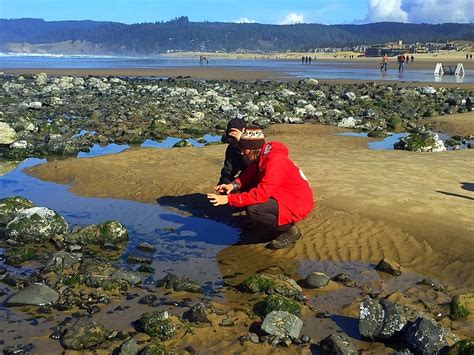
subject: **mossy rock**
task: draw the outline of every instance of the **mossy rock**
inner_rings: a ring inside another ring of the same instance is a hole
[[[301,315],[302,308],[299,303],[286,297],[279,295],[274,294],[267,297],[261,306],[260,313],[263,317],[273,311],[285,311],[294,315],[299,316]]]
[[[463,318],[468,317],[474,314],[474,293],[466,293],[468,294],[463,294],[455,296],[451,299],[450,308],[450,315],[451,319],[456,320]]]
[[[183,139],[179,141],[173,145],[173,148],[179,148],[188,147],[192,146],[192,144],[186,140],[184,139]]]
[[[19,196],[13,196],[0,199],[0,226],[5,226],[15,218],[18,214],[22,210],[30,208],[35,207],[35,204],[31,201],[23,197]]]
[[[394,144],[394,148],[403,150],[412,151],[426,151],[427,147],[435,147],[436,141],[434,136],[430,131],[425,133],[413,133],[406,137],[405,138],[401,138],[398,142]]]
[[[177,325],[173,321],[170,314],[166,311],[154,311],[142,315],[139,322],[145,333],[152,337],[160,339],[162,341],[173,339],[177,334]]]
[[[448,355],[470,355],[474,354],[474,341],[472,340],[465,339],[460,341],[459,341],[449,348]]]
[[[103,245],[107,243],[117,244],[128,240],[128,231],[119,221],[108,221],[98,225],[91,225],[75,229],[72,233],[67,236],[66,242],[71,243],[75,243],[85,245]]]
[[[382,131],[371,131],[368,133],[368,137],[377,138],[385,138],[390,135],[386,132]]]
[[[396,132],[401,132],[405,131],[405,126],[402,118],[401,118],[397,116],[393,116],[389,118],[387,122],[387,126]]]
[[[61,343],[65,349],[80,350],[88,349],[101,344],[106,340],[110,332],[103,326],[97,322],[85,318],[81,318],[74,324],[70,327],[68,327],[64,335],[61,339]]]
[[[48,241],[56,235],[63,235],[67,232],[68,224],[65,219],[53,210],[43,207],[33,207],[22,210],[6,227],[6,237],[22,243],[43,242]]]
[[[283,275],[273,275],[269,274],[261,273],[252,276],[245,280],[241,285],[242,290],[246,292],[252,293],[263,292],[267,292],[271,290],[281,295],[288,297],[293,297],[298,294],[302,293],[302,289],[294,280]]]
[[[28,245],[20,245],[22,246],[13,247],[7,250],[5,257],[7,264],[18,266],[27,261],[30,261],[36,258],[37,254],[37,250],[34,246]]]
[[[165,346],[162,343],[158,342],[153,342],[145,347],[140,353],[140,355],[166,355],[167,353]]]

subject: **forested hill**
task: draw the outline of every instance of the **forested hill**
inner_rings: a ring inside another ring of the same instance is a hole
[[[457,24],[453,23],[437,25],[422,24],[378,23],[359,25],[331,25],[309,24],[284,25],[248,24],[209,22],[190,22],[186,16],[167,22],[145,23],[128,25],[114,22],[76,21],[46,21],[39,19],[0,19],[0,51],[21,51],[26,48],[37,48],[54,53],[62,51],[95,54],[100,53],[150,55],[172,50],[201,51],[232,51],[241,50],[264,51],[306,50],[318,47],[342,47],[402,40],[407,43],[420,42],[441,42],[455,40],[474,40],[474,24]]]

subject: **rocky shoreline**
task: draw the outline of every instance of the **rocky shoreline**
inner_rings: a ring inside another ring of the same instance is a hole
[[[407,145],[400,145],[401,149],[418,150],[421,140],[422,145],[432,146],[432,136],[425,134],[431,117],[473,111],[473,90],[458,88],[406,87],[395,84],[320,84],[316,79],[304,79],[292,82],[262,81],[249,82],[232,80],[224,81],[197,81],[181,79],[158,79],[115,77],[74,77],[70,76],[50,77],[43,73],[32,76],[13,76],[4,74],[0,76],[0,156],[10,160],[19,160],[29,157],[62,156],[75,156],[81,151],[88,152],[94,144],[105,145],[110,143],[125,144],[141,144],[147,139],[161,140],[170,136],[185,138],[202,136],[207,133],[221,132],[230,118],[241,117],[253,125],[264,127],[277,123],[321,123],[369,132],[370,136],[379,137],[389,132],[404,132],[417,133],[415,149]],[[454,147],[471,140],[471,136],[461,137],[451,143]]]
[[[353,354],[370,350],[375,340],[380,353],[419,354],[447,353],[452,354],[470,354],[474,349],[474,343],[455,334],[465,326],[469,327],[474,311],[474,294],[468,293],[451,297],[448,288],[428,279],[419,279],[417,287],[424,288],[431,294],[430,299],[413,299],[414,295],[397,292],[384,294],[373,285],[359,285],[343,272],[332,277],[316,270],[301,280],[295,280],[285,275],[283,270],[276,268],[262,270],[235,284],[231,282],[233,275],[222,275],[228,281],[220,292],[240,299],[240,306],[232,307],[228,302],[220,303],[203,293],[203,286],[185,277],[168,274],[160,280],[146,282],[145,278],[153,272],[149,262],[156,250],[145,241],[138,246],[143,255],[128,255],[129,267],[119,268],[113,265],[123,251],[128,239],[128,232],[118,221],[112,221],[70,229],[62,216],[47,207],[39,207],[23,197],[15,196],[0,200],[1,247],[5,249],[4,259],[9,268],[0,268],[3,305],[32,314],[35,322],[41,322],[43,317],[54,315],[57,323],[44,335],[55,341],[65,350],[89,350],[113,352],[121,354],[162,354],[173,352],[193,354],[201,350],[190,344],[200,331],[210,329],[225,338],[232,337],[248,351],[270,352],[272,348],[281,347],[291,352],[318,349],[323,354]],[[317,291],[332,288],[356,290],[359,296],[354,298],[350,307],[358,309],[358,335],[356,340],[342,329],[337,329],[316,343],[317,330],[335,315],[318,306]],[[117,304],[114,312],[121,312],[134,305],[148,307],[130,324],[121,324],[123,331],[103,324],[95,318],[110,304]],[[400,277],[405,271],[404,267],[385,257],[374,269],[390,278]],[[2,344],[4,354],[34,353],[36,345],[33,341],[27,344]],[[25,265],[33,270],[28,276],[20,272]],[[438,300],[451,300],[443,304]]]

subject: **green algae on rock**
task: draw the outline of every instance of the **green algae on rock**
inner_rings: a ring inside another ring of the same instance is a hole
[[[285,311],[294,315],[299,316],[301,315],[302,308],[299,303],[284,296],[275,294],[267,297],[263,302],[261,309],[262,316],[266,316],[268,314],[273,311]]]

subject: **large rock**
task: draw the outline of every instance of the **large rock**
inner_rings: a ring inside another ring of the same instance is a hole
[[[430,132],[423,132],[421,133],[412,133],[406,137],[402,138],[394,144],[394,149],[400,150],[404,150],[422,152],[438,152],[447,151],[443,141],[439,137],[436,133]]]
[[[450,315],[451,319],[456,320],[461,318],[470,317],[474,316],[474,293],[467,293],[465,294],[457,295],[453,297],[450,303]]]
[[[302,326],[303,326],[303,321],[296,316],[290,313],[283,311],[273,311],[266,316],[262,324],[261,329],[268,334],[273,335],[279,338],[284,338],[288,337],[293,338],[299,338]]]
[[[376,265],[375,269],[379,271],[385,272],[392,275],[396,276],[400,276],[402,273],[400,264],[388,258],[384,258]]]
[[[382,306],[384,313],[383,326],[378,337],[378,338],[383,339],[388,339],[394,336],[399,334],[410,320],[412,320],[411,315],[403,306],[392,302],[386,299],[383,299],[379,301]]]
[[[242,290],[250,293],[265,292],[272,291],[278,293],[287,297],[292,297],[299,294],[303,291],[301,287],[292,279],[286,276],[280,274],[276,275],[261,273],[250,277],[244,281],[241,285]]]
[[[170,314],[166,311],[154,311],[142,315],[139,322],[145,333],[152,337],[155,337],[163,341],[173,339],[177,334],[177,330],[178,328],[176,324],[172,319]]]
[[[330,279],[330,277],[323,273],[319,272],[313,272],[309,274],[308,274],[306,278],[305,279],[305,286],[308,288],[320,288],[324,287],[329,283]]]
[[[285,311],[294,315],[299,316],[301,315],[301,306],[299,303],[284,296],[276,294],[267,297],[262,305],[262,313],[264,316],[274,311]]]
[[[122,269],[117,269],[110,277],[111,280],[121,280],[126,281],[129,285],[134,286],[139,285],[137,284],[141,283],[141,278],[139,274],[134,272],[129,271]]]
[[[103,245],[106,243],[110,243],[114,244],[126,241],[128,240],[128,233],[126,228],[118,221],[108,221],[98,225],[90,225],[83,227],[76,228],[72,233],[67,236],[66,241],[68,243],[86,245]]]
[[[111,332],[99,323],[89,319],[81,318],[70,327],[67,328],[65,333],[61,339],[61,343],[65,349],[72,350],[81,350],[88,349],[103,343],[107,338]]]
[[[417,354],[437,354],[442,349],[448,345],[445,336],[445,332],[441,325],[428,318],[421,317],[408,325],[405,331],[405,339],[409,348]]]
[[[68,228],[68,224],[65,219],[53,210],[43,207],[35,207],[21,210],[18,215],[10,222],[6,225],[6,233],[7,237],[17,241],[25,243],[38,242],[44,242],[57,235],[62,235],[66,233]]]
[[[167,274],[164,278],[156,282],[156,287],[164,287],[168,289],[172,289],[175,291],[182,291],[194,293],[202,293],[202,286],[191,280],[187,278],[171,274]]]
[[[382,306],[379,301],[368,297],[360,303],[359,327],[359,331],[362,336],[369,339],[376,339],[379,335],[381,331],[383,326],[384,316],[384,311]]]
[[[13,196],[0,199],[0,226],[5,226],[15,218],[18,214],[22,210],[34,207],[36,205],[32,201],[20,196]]]
[[[6,302],[6,306],[19,306],[34,305],[38,306],[49,305],[53,304],[57,302],[59,298],[58,292],[46,285],[38,283],[34,283],[20,290],[16,293],[11,296]]]
[[[15,131],[8,123],[4,122],[0,122],[0,145],[8,145],[16,141],[17,139],[17,135]]]

